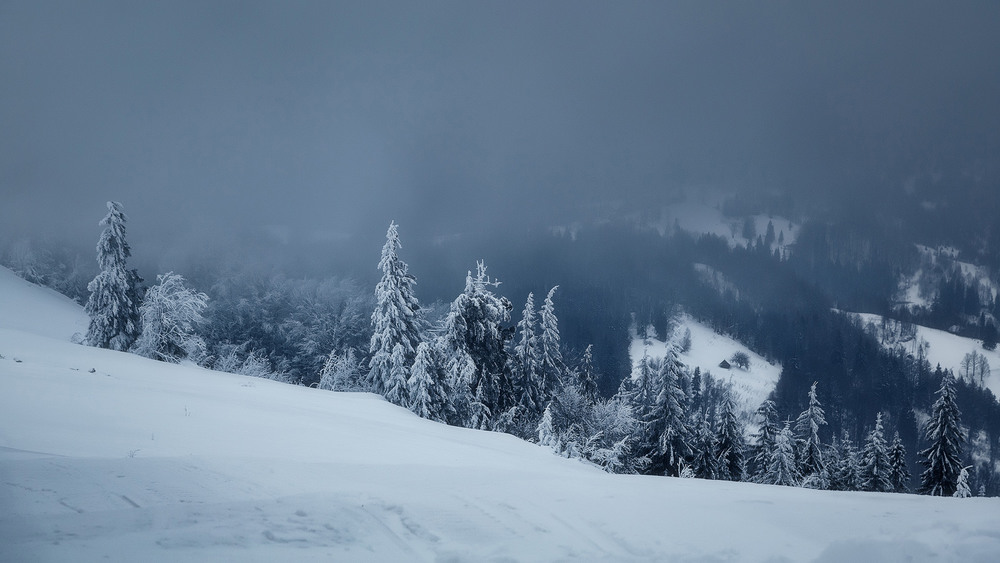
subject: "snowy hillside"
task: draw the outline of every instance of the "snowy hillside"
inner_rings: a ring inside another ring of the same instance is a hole
[[[425,421],[372,395],[336,393],[151,361],[132,355],[70,344],[71,333],[81,330],[82,313],[49,291],[32,288],[0,269],[0,521],[0,561],[706,561],[996,561],[1000,555],[1000,499],[955,499],[867,493],[838,493],[740,483],[611,475],[506,435],[455,428]],[[693,352],[712,341],[692,328]],[[711,345],[711,359],[731,353],[719,343]]]
[[[960,365],[964,356],[974,351],[986,358],[990,366],[990,375],[986,380],[986,385],[996,396],[1000,397],[1000,353],[996,350],[990,351],[982,349],[982,341],[953,334],[949,332],[917,325],[913,325],[915,332],[914,338],[901,344],[907,352],[916,356],[919,346],[923,345],[924,353],[932,367],[940,364],[943,369],[950,369],[957,375],[961,373]],[[874,314],[854,314],[866,325],[872,324],[876,329],[883,324],[883,316]],[[895,345],[895,338],[882,344]]]
[[[699,368],[702,373],[710,373],[714,378],[730,383],[737,393],[739,406],[744,413],[752,413],[767,397],[775,387],[781,372],[781,365],[772,364],[734,339],[717,333],[707,326],[685,314],[679,321],[671,342],[681,338],[688,329],[691,336],[691,345],[689,351],[678,354],[681,361],[692,370]],[[654,338],[641,338],[635,337],[630,344],[630,357],[634,370],[644,354],[651,358],[663,358],[671,344]],[[718,365],[724,360],[728,360],[737,352],[744,352],[750,359],[750,366],[746,369],[735,366],[725,369]]]
[[[943,246],[935,248],[917,244],[916,247],[920,255],[921,264],[915,271],[901,276],[896,297],[897,307],[905,307],[913,311],[929,309],[933,303],[935,294],[939,291],[943,273],[952,270],[960,273],[966,284],[977,290],[981,301],[987,303],[992,302],[1000,292],[1000,287],[992,277],[989,268],[958,260],[959,251],[953,248]]]

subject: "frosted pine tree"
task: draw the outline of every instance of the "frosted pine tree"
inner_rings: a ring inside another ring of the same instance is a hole
[[[795,461],[794,439],[790,427],[790,422],[786,422],[785,427],[775,436],[775,446],[770,458],[767,470],[762,483],[789,486],[799,486],[801,479]]]
[[[397,249],[401,248],[396,224],[392,222],[388,228],[378,267],[382,272],[382,277],[375,290],[375,308],[371,317],[373,332],[370,343],[371,356],[367,383],[373,392],[385,395],[393,372],[393,352],[396,345],[400,345],[404,373],[412,363],[416,348],[421,339],[418,301],[414,294],[415,278],[408,273],[408,265],[397,256]],[[401,392],[405,397],[405,376]]]
[[[597,378],[593,363],[593,346],[591,343],[584,351],[579,368],[579,384],[581,391],[589,400],[594,401],[598,398]]]
[[[911,475],[907,466],[906,455],[906,451],[898,433],[896,432],[889,450],[890,466],[890,481],[893,492],[905,493],[909,491],[909,484],[911,479]]]
[[[529,292],[521,319],[516,326],[517,336],[517,343],[514,349],[514,359],[515,379],[517,387],[518,403],[528,413],[532,416],[538,416],[544,410],[547,400],[544,396],[541,384],[540,368],[539,345],[535,330],[536,322],[533,295]]]
[[[920,493],[936,496],[950,496],[954,493],[958,477],[961,470],[961,456],[964,439],[960,424],[960,412],[957,405],[953,377],[950,371],[945,371],[942,380],[938,393],[939,397],[933,405],[931,416],[925,426],[925,437],[930,443],[929,447],[919,452],[920,461],[926,468],[921,477]]]
[[[751,458],[750,464],[753,472],[753,482],[762,482],[769,465],[775,442],[775,438],[780,429],[778,425],[778,417],[775,402],[766,399],[755,412],[760,424],[758,430],[754,435],[754,441],[750,452]]]
[[[956,498],[968,498],[972,496],[968,481],[969,479],[968,467],[963,467],[960,471],[959,475],[956,481],[955,490],[952,496]]]
[[[540,318],[540,356],[541,360],[539,370],[541,377],[541,386],[544,398],[548,400],[554,394],[561,384],[565,368],[561,351],[561,342],[557,318],[554,311],[553,295],[560,286],[556,285],[548,293],[541,309]]]
[[[546,406],[537,428],[538,436],[538,443],[543,446],[551,447],[558,452],[561,448],[553,426],[553,419],[550,406]]]
[[[889,457],[888,446],[884,438],[884,432],[882,422],[882,415],[880,411],[877,415],[875,426],[868,436],[866,440],[862,456],[860,490],[875,492],[888,492],[892,490],[891,475],[891,465]]]
[[[721,461],[717,456],[717,440],[707,413],[702,413],[694,423],[693,434],[693,452],[691,462],[689,466],[695,477],[706,479],[718,479],[721,468]]]
[[[407,382],[409,375],[409,369],[406,361],[404,349],[402,343],[397,343],[394,347],[390,359],[388,376],[384,383],[385,388],[384,393],[386,400],[397,405],[404,406],[409,406],[409,395],[407,386]]]
[[[505,335],[501,325],[509,321],[512,306],[506,298],[496,296],[489,288],[500,284],[487,278],[485,264],[478,262],[476,277],[472,277],[471,272],[467,275],[465,291],[456,298],[444,323],[442,336],[447,368],[452,381],[454,405],[461,425],[484,429],[492,429],[494,417],[506,412],[516,404],[505,346]]]
[[[683,462],[693,454],[692,444],[693,438],[685,407],[686,397],[681,385],[680,377],[683,367],[678,360],[674,350],[670,349],[663,361],[655,363],[656,370],[651,388],[655,395],[653,404],[648,408],[641,419],[645,426],[643,445],[646,450],[639,452],[650,459],[649,471],[654,474],[661,474],[669,476],[678,476]]]
[[[206,351],[205,341],[196,333],[197,327],[204,321],[202,313],[207,304],[208,296],[187,287],[183,277],[172,272],[158,276],[159,283],[148,290],[140,310],[142,325],[142,333],[131,349],[134,353],[157,360],[176,363],[184,359],[188,359],[197,362],[204,358]]]
[[[860,477],[861,469],[857,451],[846,431],[837,447],[837,463],[835,467],[831,467],[830,472],[831,489],[843,491],[854,491],[860,489]]]
[[[809,394],[809,404],[806,410],[801,413],[795,423],[795,431],[799,454],[799,470],[803,478],[803,485],[810,488],[825,489],[829,484],[829,478],[823,455],[822,445],[818,435],[820,426],[826,425],[825,414],[820,403],[817,398],[816,389],[817,383],[813,382]]]
[[[423,341],[418,345],[414,361],[407,384],[410,401],[410,409],[421,417],[441,422],[447,422],[452,414],[453,409],[450,403],[450,395],[447,374],[442,368],[440,359],[433,346]]]
[[[719,467],[718,478],[723,480],[738,481],[745,481],[745,453],[746,447],[743,428],[737,417],[735,405],[731,397],[727,397],[723,403],[723,407],[716,444],[716,455],[719,461]]]
[[[141,303],[139,285],[142,281],[135,270],[127,270],[126,263],[131,254],[130,247],[125,238],[125,225],[127,218],[120,202],[108,201],[107,205],[109,212],[99,224],[106,227],[100,236],[97,247],[97,260],[101,271],[87,286],[91,293],[85,308],[91,319],[85,341],[92,346],[122,351],[129,350],[141,332],[141,322],[139,310]]]

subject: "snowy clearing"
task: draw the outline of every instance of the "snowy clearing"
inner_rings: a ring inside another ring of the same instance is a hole
[[[669,343],[654,339],[634,338],[630,345],[630,357],[634,371],[644,353],[651,358],[663,358],[674,340],[680,339],[688,329],[691,334],[691,346],[689,351],[680,353],[678,357],[691,371],[698,367],[702,373],[710,373],[713,378],[730,383],[738,396],[737,406],[746,414],[753,413],[772,391],[777,383],[782,369],[780,364],[773,364],[754,352],[738,341],[720,334],[685,313],[680,319]],[[743,352],[750,358],[749,369],[732,366],[728,369],[718,366],[724,360],[728,360],[737,352]]]
[[[938,364],[944,369],[950,369],[957,375],[961,372],[960,367],[963,357],[973,351],[985,356],[990,366],[990,375],[986,381],[986,387],[990,389],[996,397],[1000,397],[1000,352],[996,350],[983,350],[981,340],[959,336],[946,331],[930,328],[918,325],[913,325],[916,331],[916,335],[914,339],[903,344],[908,353],[916,355],[918,346],[923,342],[927,344],[925,348],[925,354],[932,368]],[[877,326],[881,325],[883,319],[881,315],[865,313],[846,313],[855,315],[866,325],[873,323]]]
[[[10,561],[678,561],[996,561],[1000,556],[1000,499],[956,499],[868,493],[837,493],[739,483],[611,475],[506,435],[455,428],[425,421],[372,395],[335,393],[151,361],[132,355],[84,347],[67,342],[83,318],[79,307],[73,315],[58,296],[0,273],[0,450],[0,561]],[[702,339],[692,330],[694,346]]]

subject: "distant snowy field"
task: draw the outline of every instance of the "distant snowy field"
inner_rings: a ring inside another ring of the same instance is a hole
[[[674,341],[682,337],[686,329],[691,331],[691,350],[678,354],[679,358],[691,371],[698,367],[702,373],[711,373],[713,378],[730,383],[737,395],[738,407],[746,413],[752,413],[768,396],[776,385],[782,369],[780,364],[773,364],[730,337],[716,333],[709,327],[684,314],[680,319],[670,342],[651,339],[633,338],[630,347],[630,357],[634,371],[644,354],[651,358],[663,358]],[[729,360],[735,352],[744,352],[751,359],[748,370],[733,366],[729,369],[720,368],[719,364],[724,360]]]
[[[916,336],[914,340],[904,345],[908,352],[915,354],[917,347],[922,340],[928,344],[925,353],[933,369],[939,363],[943,369],[951,369],[956,375],[960,373],[961,361],[965,355],[975,350],[979,354],[984,355],[990,364],[990,375],[986,382],[986,387],[990,389],[996,397],[1000,397],[1000,352],[996,350],[990,351],[982,349],[982,340],[963,337],[941,330],[926,327],[915,324]],[[860,318],[863,324],[873,323],[879,325],[882,321],[882,315],[863,313],[852,313]]]
[[[0,271],[0,435],[0,561],[268,561],[1000,561],[1000,499],[955,499],[867,493],[835,493],[737,483],[611,475],[506,435],[454,428],[425,421],[372,395],[335,393],[150,361],[136,356],[73,345],[68,339],[87,324],[79,306]]]

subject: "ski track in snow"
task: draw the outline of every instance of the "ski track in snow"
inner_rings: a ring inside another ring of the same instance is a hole
[[[33,291],[0,271],[0,307],[18,300],[27,311],[56,311],[51,318],[11,321],[7,309],[0,308],[0,471],[0,561],[212,561],[615,561],[1000,561],[1000,499],[944,499],[902,495],[824,492],[750,484],[608,474],[506,435],[454,428],[426,421],[369,394],[333,393],[152,361],[134,356],[71,344],[67,340],[86,318],[51,293]]]

